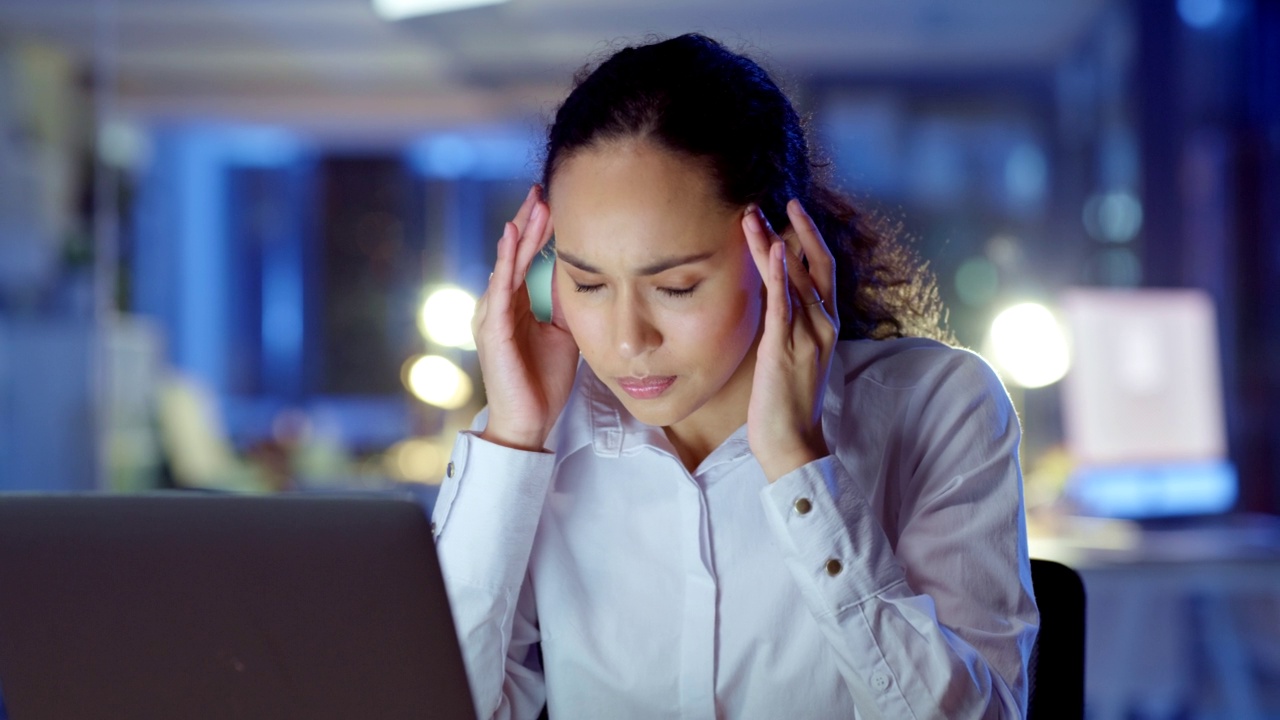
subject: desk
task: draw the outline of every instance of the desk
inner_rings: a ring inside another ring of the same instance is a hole
[[[1240,517],[1210,525],[1154,530],[1087,520],[1057,536],[1032,536],[1032,556],[1056,560],[1077,569],[1084,581],[1088,598],[1086,653],[1086,697],[1091,719],[1104,720],[1127,718],[1134,709],[1155,717],[1170,717],[1186,708],[1210,714],[1205,705],[1204,680],[1211,680],[1224,717],[1245,720],[1264,717],[1264,707],[1254,677],[1251,642],[1280,643],[1280,523],[1272,517]],[[1270,598],[1270,621],[1242,623],[1235,604],[1246,598]],[[1090,546],[1090,536],[1103,540]]]

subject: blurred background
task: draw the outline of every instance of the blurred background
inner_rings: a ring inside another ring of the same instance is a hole
[[[904,232],[935,273],[958,341],[988,357],[1004,377],[1025,424],[1023,455],[1033,552],[1080,568],[1090,589],[1089,705],[1093,717],[1280,717],[1280,537],[1270,519],[1280,508],[1280,3],[1269,0],[790,0],[511,0],[429,7],[403,0],[0,0],[0,491],[134,491],[187,488],[256,492],[362,490],[410,493],[430,503],[456,433],[484,403],[468,318],[491,267],[495,240],[538,174],[542,133],[577,69],[624,43],[698,30],[762,61],[808,117],[814,142],[842,187]],[[530,275],[536,303],[545,303],[546,264]],[[1154,568],[1153,586],[1134,586],[1135,568]]]

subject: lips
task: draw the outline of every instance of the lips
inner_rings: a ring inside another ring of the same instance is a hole
[[[617,382],[624,392],[636,399],[652,399],[661,395],[676,381],[676,376],[649,376],[641,378],[631,377],[618,378]]]

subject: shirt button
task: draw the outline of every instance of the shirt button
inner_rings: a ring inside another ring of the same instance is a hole
[[[888,676],[882,673],[875,673],[871,679],[871,683],[874,689],[881,691],[886,690],[889,686],[890,682]]]
[[[455,464],[451,461],[447,463],[446,472],[446,476],[449,478],[453,478],[455,473]]]
[[[838,560],[833,558],[828,560],[826,564],[826,570],[828,575],[833,577],[839,574],[842,570],[842,564]]]
[[[795,511],[800,515],[804,515],[810,512],[812,508],[811,500],[802,497],[795,501],[794,506]]]
[[[430,531],[434,537],[437,533],[437,525],[435,522],[431,522],[430,525]]]

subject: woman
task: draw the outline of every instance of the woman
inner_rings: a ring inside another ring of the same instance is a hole
[[[534,187],[498,243],[498,261],[473,323],[489,404],[469,432],[460,433],[432,519],[478,712],[483,717],[534,717],[546,705],[555,718],[949,718],[1021,716],[1027,703],[1026,664],[1039,620],[1031,592],[1017,455],[1020,428],[1001,384],[978,356],[906,334],[937,329],[937,297],[922,270],[815,177],[800,121],[786,98],[758,65],[699,35],[619,51],[579,81],[550,126],[542,188]],[[552,321],[537,322],[522,286],[526,271],[555,227]]]

